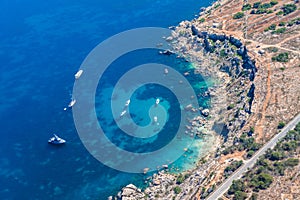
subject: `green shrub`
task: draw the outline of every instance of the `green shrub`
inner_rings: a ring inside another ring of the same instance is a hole
[[[277,15],[283,15],[285,13],[282,11],[280,11],[275,14]]]
[[[222,5],[219,3],[215,5],[214,8],[215,9],[216,9]]]
[[[254,13],[257,14],[262,14],[267,13],[267,9],[265,8],[258,8],[256,12]]]
[[[248,195],[247,197],[247,193],[240,191],[236,191],[234,195],[234,198],[232,199],[237,200],[243,200],[247,199]]]
[[[269,3],[263,3],[265,4],[261,4],[259,7],[259,8],[266,9],[270,8],[273,6]]]
[[[276,56],[272,57],[272,61],[275,62],[275,61],[280,62],[288,62],[289,60],[289,54],[286,52],[282,53],[281,53]]]
[[[295,128],[295,132],[296,130],[299,134],[300,132],[300,123],[298,123]]]
[[[245,4],[244,6],[243,4],[242,11],[246,11],[251,9],[252,8],[251,4]]]
[[[261,4],[261,2],[256,2],[253,4],[253,8],[259,8],[259,7]]]
[[[269,47],[268,49],[269,51],[274,53],[278,52],[279,49],[275,47]]]
[[[273,6],[279,3],[278,2],[277,0],[276,0],[271,0],[270,4]]]
[[[243,181],[241,180],[233,180],[232,184],[229,189],[228,192],[229,195],[233,194],[237,191],[245,191],[246,187]]]
[[[283,21],[279,23],[279,26],[285,26],[286,24],[286,22],[283,22]]]
[[[285,166],[290,167],[294,167],[298,165],[299,163],[299,159],[295,158],[290,158],[288,159],[284,162]]]
[[[247,156],[247,158],[251,158],[254,154],[255,152],[253,150],[249,150],[251,151],[248,151]]]
[[[285,33],[286,29],[287,28],[284,27],[280,28],[272,32],[272,34],[280,34]]]
[[[294,4],[287,4],[282,7],[283,13],[283,15],[287,15],[293,12],[297,9],[297,6]]]
[[[276,24],[273,24],[269,26],[269,30],[275,30],[276,28]]]
[[[264,30],[265,32],[271,30],[275,30],[276,28],[276,24],[271,24],[269,27]]]
[[[261,173],[261,174],[254,176],[252,180],[251,179],[251,183],[252,187],[253,187],[257,189],[266,189],[271,185],[273,181],[273,177],[270,175],[265,173]]]
[[[285,125],[285,123],[283,122],[279,122],[278,126],[277,127],[278,129],[282,129]]]
[[[176,180],[176,184],[180,184],[183,183],[184,179],[185,181],[185,176],[182,175],[184,174],[179,174],[179,175]]]
[[[230,104],[227,108],[227,110],[233,109],[235,106],[234,104]]]
[[[244,13],[243,12],[239,12],[233,15],[233,19],[239,19],[244,17]]]
[[[175,194],[179,194],[182,190],[179,186],[175,186],[173,190],[174,190]]]
[[[288,22],[288,26],[293,26],[295,24],[300,24],[300,18],[295,18],[297,19],[294,19]]]
[[[226,57],[227,55],[226,51],[224,50],[226,49],[222,49],[220,52],[220,56],[222,57]]]
[[[252,197],[251,195],[250,200],[257,200],[258,198],[258,194],[256,193],[252,193]]]
[[[243,165],[243,161],[233,161],[230,165],[226,167],[224,171],[226,174],[230,174],[236,170],[241,166]]]
[[[199,21],[200,23],[204,23],[205,22],[205,18],[200,18]]]
[[[269,160],[273,161],[280,160],[284,158],[284,153],[279,151],[275,151],[273,152],[272,152],[269,158]]]
[[[297,142],[295,141],[292,141],[288,142],[282,143],[282,149],[286,151],[295,151],[297,147]]]

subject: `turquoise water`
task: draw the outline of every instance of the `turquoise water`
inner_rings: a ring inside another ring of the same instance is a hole
[[[54,1],[48,2],[31,0],[27,1],[14,1],[2,0],[0,4],[2,10],[0,14],[0,58],[1,62],[0,87],[1,100],[0,105],[1,139],[0,144],[0,199],[105,199],[116,192],[124,185],[132,182],[140,186],[144,185],[145,175],[139,174],[123,173],[105,166],[100,163],[89,154],[81,142],[75,129],[71,110],[63,111],[70,101],[74,80],[74,75],[85,57],[97,44],[118,32],[133,28],[148,26],[168,27],[174,25],[185,19],[192,19],[202,6],[207,6],[210,2],[193,0],[161,1],[145,0],[141,1],[131,0],[123,1],[119,0],[105,1]],[[128,145],[129,138],[122,134],[110,133],[116,130],[114,124],[106,125],[108,135],[114,143],[130,150],[140,152],[159,148],[165,145],[174,135],[172,130],[176,130],[176,115],[180,108],[177,100],[168,90],[157,85],[149,85],[136,91],[129,108],[136,123],[140,125],[147,125],[151,119],[142,107],[149,107],[157,97],[161,99],[161,104],[168,112],[166,126],[157,137],[150,140],[156,145],[147,146],[141,145],[140,141],[130,141],[135,145]],[[141,52],[143,56],[131,55],[113,64],[117,66],[120,61],[125,68],[142,63],[153,62],[164,63],[184,72],[191,64],[172,56],[168,57],[159,55],[154,51]],[[106,73],[104,86],[99,86],[97,91],[96,102],[103,102],[112,89],[117,73],[121,74],[123,70],[116,70],[113,65],[110,71]],[[55,147],[46,144],[52,133],[56,133],[69,141],[65,146]],[[109,118],[101,118],[101,111],[106,115],[110,113],[102,103],[95,105],[98,112],[99,123],[110,123]],[[199,83],[199,79],[189,79],[192,85],[198,85],[199,93],[203,91],[203,84]],[[174,164],[174,168],[182,168],[182,163],[189,161],[182,159]],[[205,98],[200,100],[199,104],[206,106]],[[188,156],[196,157],[196,153]]]

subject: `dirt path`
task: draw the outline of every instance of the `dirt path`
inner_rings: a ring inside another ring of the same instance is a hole
[[[264,128],[265,120],[266,110],[270,101],[271,93],[271,69],[269,61],[267,64],[267,81],[266,86],[267,84],[267,90],[264,102],[263,103],[262,111],[261,114],[261,118],[257,124],[255,128],[256,140],[258,142],[264,139]],[[262,62],[261,64],[263,64]]]
[[[298,51],[283,47],[281,45],[289,40],[291,40],[295,38],[300,38],[300,33],[297,34],[287,38],[281,41],[280,43],[272,45],[273,44],[266,44],[249,39],[245,39],[244,37],[241,38],[241,35],[244,35],[242,31],[239,32],[235,31],[231,31],[216,29],[214,29],[214,32],[220,33],[228,35],[231,35],[237,38],[242,40],[242,41],[245,45],[245,42],[249,42],[252,43],[248,46],[260,46],[260,48],[266,48],[275,47],[283,50],[292,52],[296,54],[300,54],[300,52]]]

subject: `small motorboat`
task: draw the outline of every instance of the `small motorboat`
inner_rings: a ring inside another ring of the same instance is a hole
[[[156,116],[155,115],[153,119],[155,123],[158,121],[158,117]]]
[[[120,117],[123,117],[126,113],[128,111],[125,110],[121,112]]]
[[[53,138],[52,136],[48,141],[48,143],[58,145],[59,144],[63,144],[67,142],[63,139],[59,137],[55,134],[53,134]]]
[[[126,101],[125,105],[126,107],[129,106],[130,103],[130,99]]]
[[[164,69],[164,74],[168,74],[169,72],[167,68]]]
[[[83,72],[83,70],[79,70],[75,75],[75,79],[79,79]]]
[[[70,108],[74,106],[76,102],[76,100],[74,99],[72,99],[68,106]]]
[[[158,97],[156,100],[156,104],[157,106],[160,102],[160,99]]]

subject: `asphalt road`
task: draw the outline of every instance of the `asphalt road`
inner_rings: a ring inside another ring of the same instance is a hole
[[[259,157],[266,153],[266,151],[270,148],[274,148],[277,142],[284,137],[290,130],[294,129],[296,125],[300,122],[300,114],[298,114],[295,118],[286,125],[281,131],[281,132],[276,135],[260,149],[258,150],[254,156],[250,159],[244,162],[244,164],[228,178],[212,193],[210,195],[207,199],[208,200],[216,200],[219,198],[228,190],[232,183],[232,181],[241,178],[244,173],[254,166],[254,165]]]

